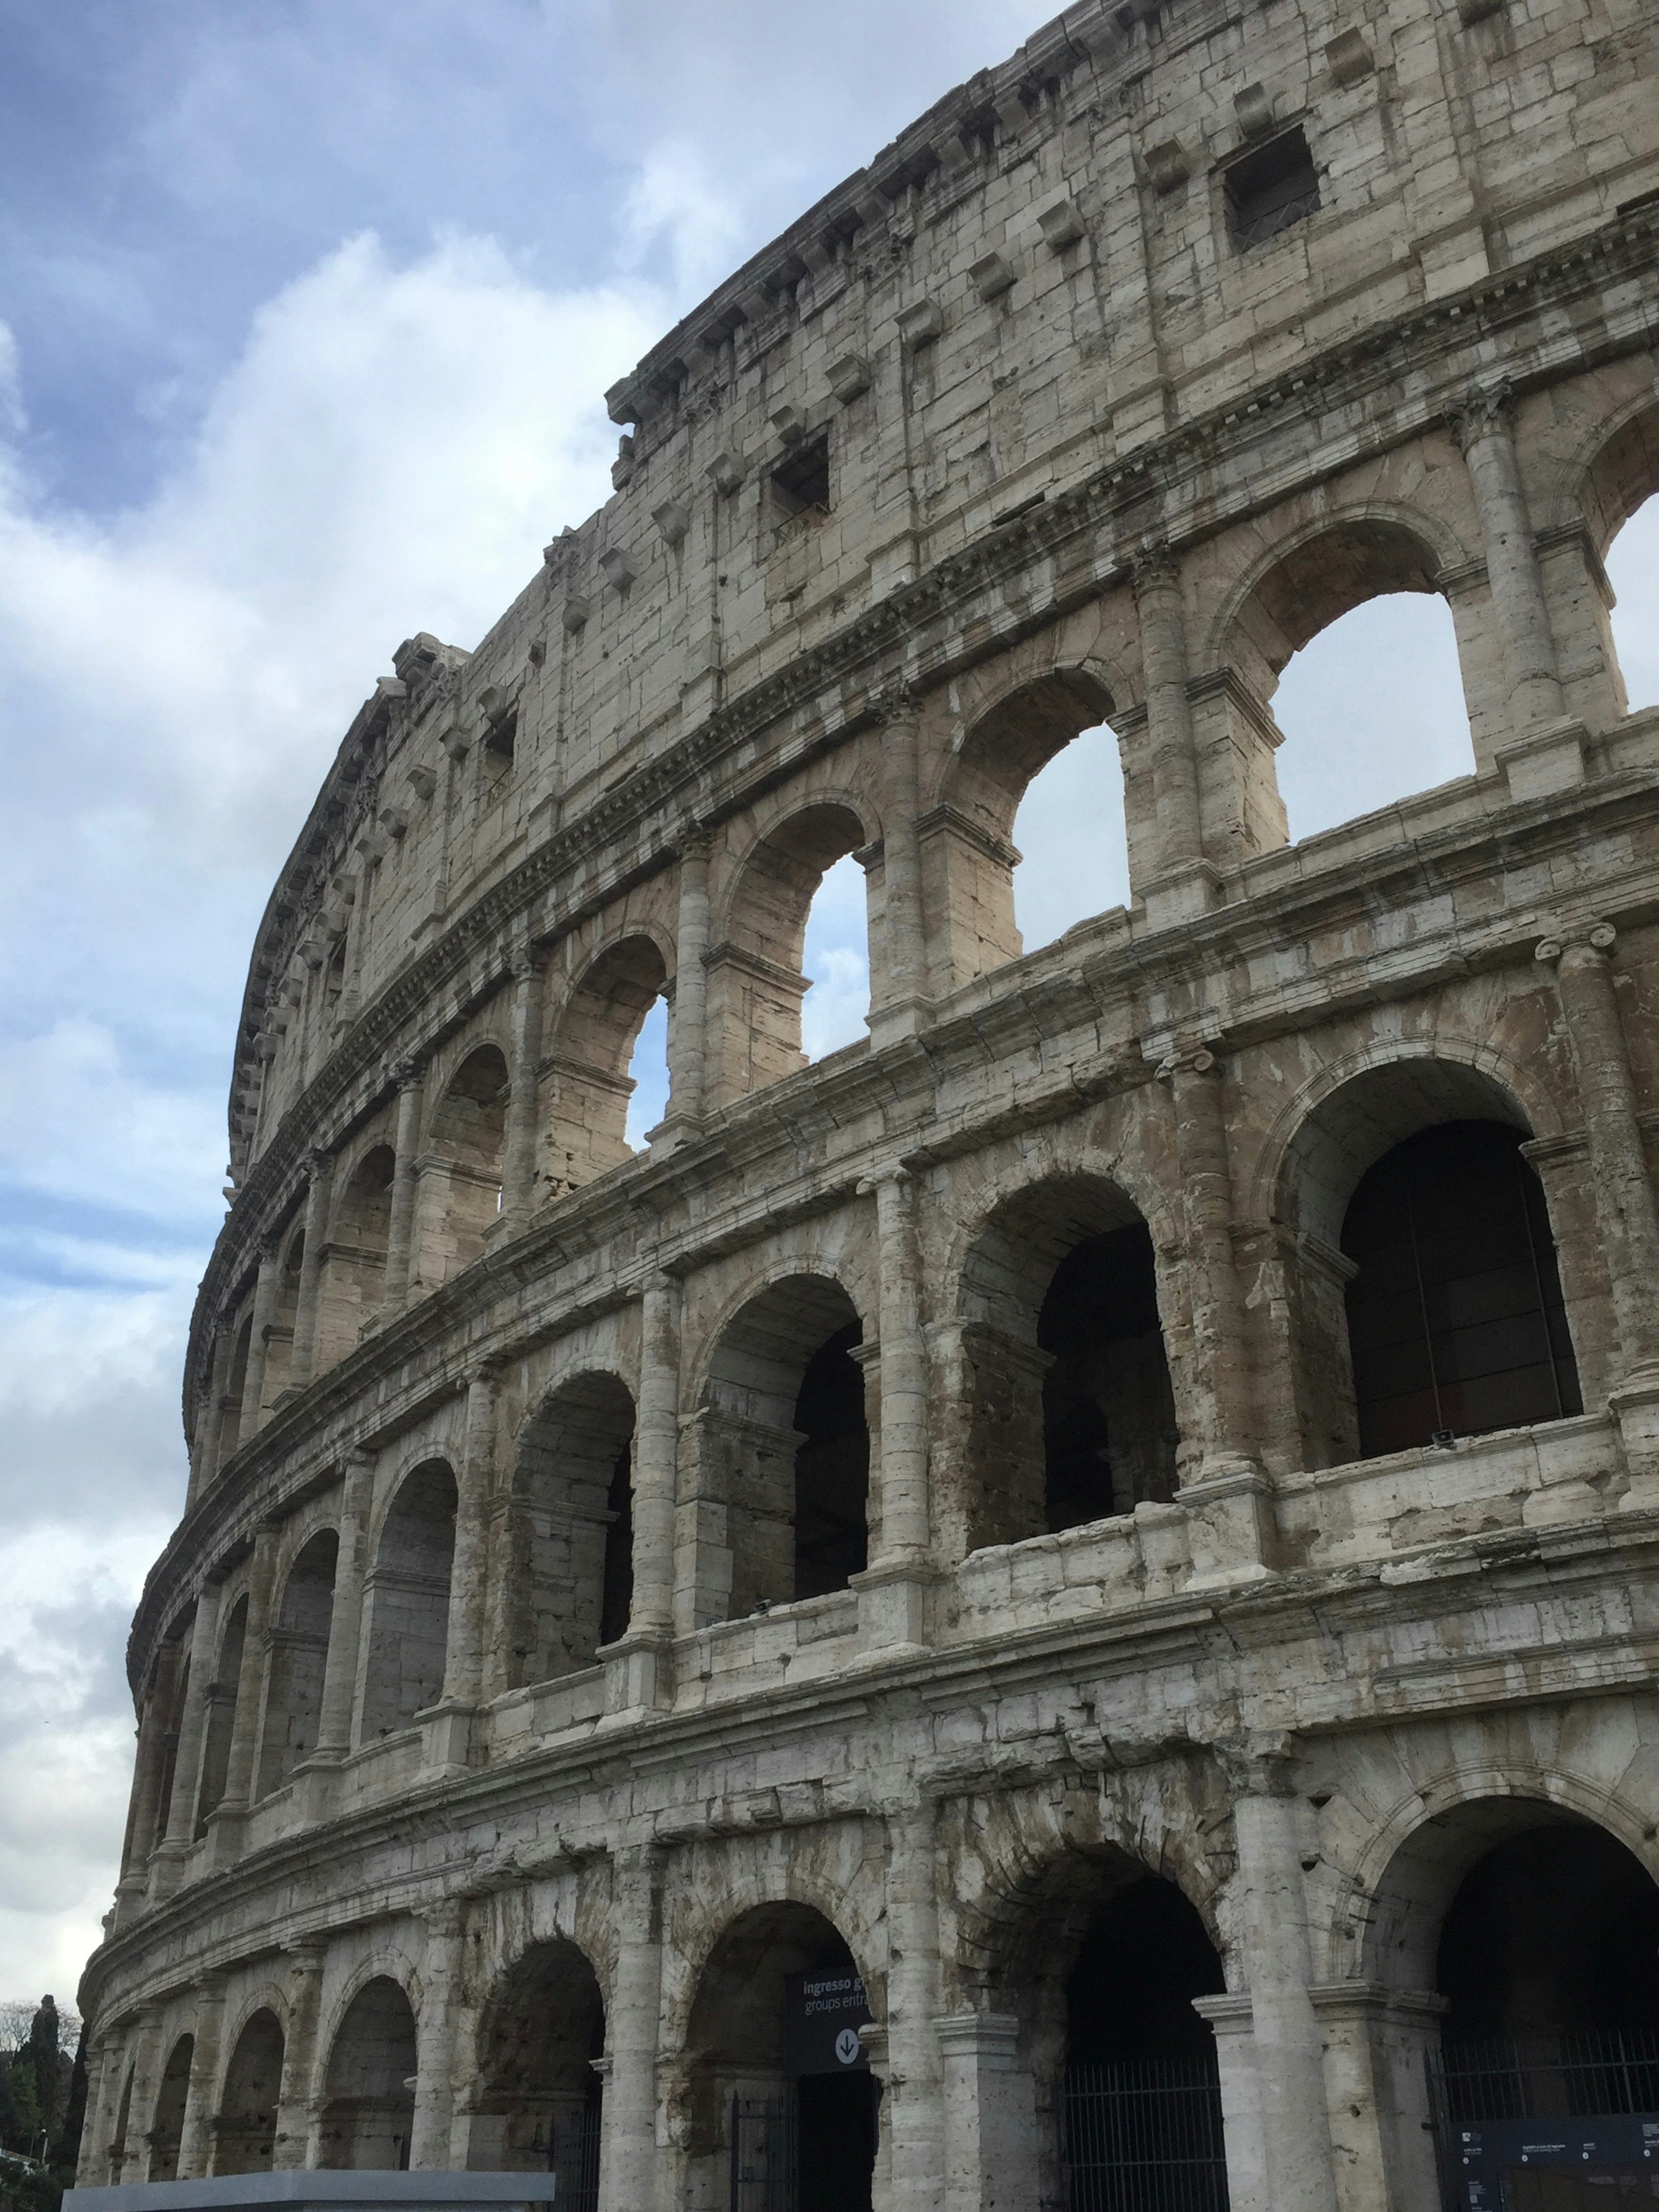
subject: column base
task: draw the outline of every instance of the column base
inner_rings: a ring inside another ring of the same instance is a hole
[[[422,1732],[422,1779],[433,1779],[465,1772],[472,1766],[477,1708],[443,1702],[414,1716]]]
[[[1175,1500],[1187,1513],[1193,1565],[1188,1593],[1223,1590],[1272,1578],[1277,1534],[1273,1487],[1258,1464],[1238,1455],[1218,1454],[1204,1458],[1197,1479],[1181,1486]]]
[[[672,1109],[659,1123],[646,1133],[645,1141],[652,1158],[665,1158],[703,1136],[704,1126],[701,1116],[674,1113]]]
[[[149,1864],[147,1886],[149,1903],[153,1906],[160,1905],[174,1894],[184,1881],[185,1870],[192,1846],[177,1841],[162,1843],[152,1855]]]
[[[597,1656],[605,1670],[605,1723],[641,1719],[672,1708],[676,1685],[672,1634],[667,1631],[626,1637],[600,1649]]]
[[[1622,1512],[1659,1510],[1659,1365],[1647,1365],[1634,1370],[1608,1392],[1608,1408],[1617,1424],[1628,1486],[1619,1501],[1618,1510]]]
[[[346,1753],[338,1750],[319,1749],[295,1765],[292,1776],[297,1804],[302,1823],[309,1827],[332,1818],[337,1808],[340,1784],[340,1768]]]
[[[222,1804],[207,1816],[206,1863],[208,1872],[217,1872],[235,1864],[244,1854],[247,1808],[242,1804]]]
[[[1497,762],[1505,775],[1510,801],[1517,802],[1549,796],[1581,785],[1587,780],[1586,747],[1589,738],[1585,724],[1577,720],[1562,720],[1533,728],[1517,742],[1498,750]]]
[[[882,1560],[849,1578],[848,1585],[859,1596],[859,1643],[860,1658],[885,1660],[931,1650],[929,1609],[932,1593],[942,1577],[933,1562],[919,1556]]]
[[[872,1007],[866,1020],[872,1049],[878,1049],[915,1036],[931,1026],[933,1018],[933,1001],[920,994],[910,994],[890,1001],[878,1008]]]
[[[1206,860],[1194,860],[1167,871],[1139,890],[1138,896],[1144,907],[1147,927],[1156,929],[1176,926],[1206,913],[1219,902],[1220,872]]]

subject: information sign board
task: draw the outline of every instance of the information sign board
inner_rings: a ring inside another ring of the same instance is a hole
[[[842,2074],[869,2069],[857,2030],[872,2018],[861,1978],[851,1972],[811,1974],[785,1978],[785,2069],[794,2077]]]

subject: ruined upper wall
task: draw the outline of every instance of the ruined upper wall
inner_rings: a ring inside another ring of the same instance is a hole
[[[959,88],[715,292],[608,396],[613,416],[629,423],[607,505],[549,546],[544,568],[471,656],[417,636],[359,714],[268,910],[253,959],[233,1097],[233,1162],[246,1165],[357,1012],[514,863],[585,817],[614,840],[621,787],[692,732],[828,650],[889,599],[1109,471],[1143,471],[1152,491],[1186,466],[1184,530],[1200,530],[1212,489],[1182,452],[1194,427],[1318,380],[1386,328],[1597,230],[1651,191],[1659,131],[1651,19],[1634,0],[1270,0],[1263,6],[1082,7],[1048,27],[1008,63]],[[1296,200],[1297,132],[1316,182]],[[259,1059],[270,1068],[255,1129]]]

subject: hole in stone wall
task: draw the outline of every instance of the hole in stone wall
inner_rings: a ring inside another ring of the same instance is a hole
[[[1051,943],[1075,924],[1127,903],[1129,891],[1121,763],[1117,738],[1109,726],[1083,731],[1042,769],[1027,786],[1014,818],[1012,840],[1022,856],[1013,878],[1015,917],[1026,952]]]
[[[836,862],[825,873],[808,910],[803,956],[805,973],[811,980],[802,1005],[802,1044],[808,1060],[816,1060],[865,1036],[870,1001],[869,963],[865,874],[858,861],[849,854]]]
[[[1224,180],[1230,228],[1236,244],[1242,251],[1262,244],[1314,212],[1320,204],[1319,179],[1304,133],[1299,127],[1284,132],[1235,160],[1228,167]]]
[[[1366,600],[1319,631],[1287,663],[1272,701],[1272,713],[1285,739],[1274,758],[1291,840],[1294,842],[1476,770],[1451,612],[1439,595],[1397,592]]]
[[[1659,705],[1659,496],[1642,506],[1620,532],[1608,551],[1605,566],[1617,599],[1611,617],[1612,631],[1631,710]]]
[[[771,474],[775,519],[781,523],[807,512],[828,514],[830,507],[830,489],[829,442],[827,434],[803,441]]]

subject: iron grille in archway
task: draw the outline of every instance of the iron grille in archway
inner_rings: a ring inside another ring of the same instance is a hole
[[[1659,2030],[1613,2028],[1537,2037],[1449,2038],[1427,2057],[1430,2096],[1445,2205],[1453,2212],[1500,2206],[1511,2212],[1534,2206],[1565,2212],[1577,2202],[1579,2181],[1595,2189],[1597,2201],[1609,2191],[1659,2196]]]
[[[796,2111],[794,2096],[757,2097],[733,2096],[731,2119],[731,2212],[796,2212]]]
[[[1218,2069],[1213,2053],[1118,2061],[1074,2060],[1066,2069],[1062,2141],[1067,2212],[1227,2212],[1229,2203]]]
[[[549,2167],[556,2180],[556,2203],[566,2212],[598,2212],[601,2129],[601,2104],[594,2098],[575,2117],[554,2123],[550,2142]]]

